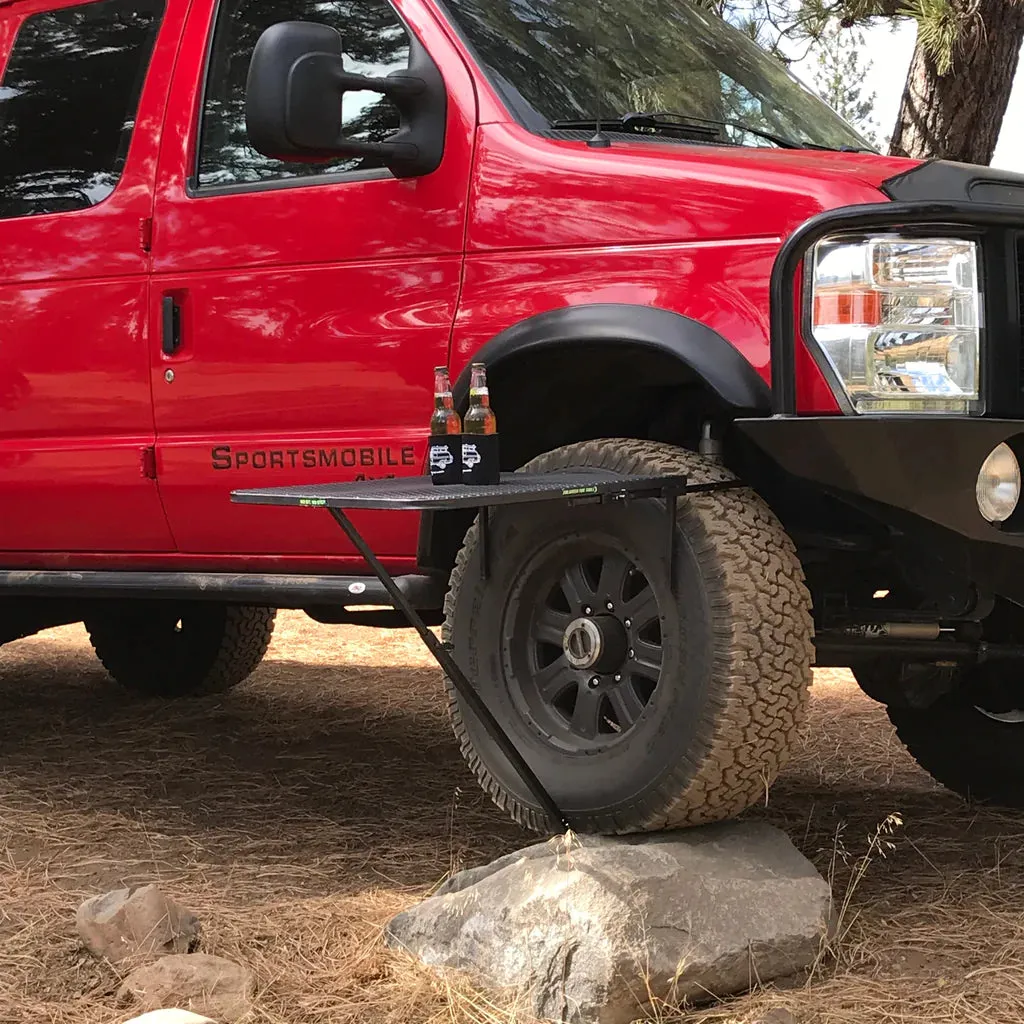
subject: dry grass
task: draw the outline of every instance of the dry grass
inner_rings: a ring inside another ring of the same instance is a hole
[[[117,974],[82,953],[74,938],[73,911],[83,897],[118,885],[156,880],[204,920],[203,949],[245,962],[258,980],[255,1021],[264,1024],[498,1024],[510,1016],[461,988],[447,988],[382,948],[378,936],[385,921],[461,864],[476,863],[532,840],[483,800],[461,765],[447,726],[436,672],[410,634],[321,627],[293,614],[283,616],[270,657],[252,681],[228,696],[175,707],[127,700],[96,665],[80,628],[59,630],[5,647],[0,659],[0,1023],[111,1024],[130,1015],[116,1005]],[[789,1007],[800,1021],[832,1024],[968,1022],[999,1024],[1024,1020],[1024,818],[967,807],[932,785],[901,750],[880,708],[862,696],[844,673],[818,674],[804,747],[757,814],[781,826],[824,872],[834,871],[837,895],[851,890],[838,957],[822,959],[811,978],[689,1014],[660,1011],[665,1022],[755,1021],[774,1006]],[[891,849],[859,866],[879,823],[892,811],[905,818]]]

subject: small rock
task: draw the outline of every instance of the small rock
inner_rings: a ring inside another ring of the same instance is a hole
[[[198,919],[162,893],[156,885],[116,890],[88,899],[77,909],[76,922],[79,934],[86,947],[95,955],[116,962],[138,955],[163,955],[189,952],[197,943],[200,928]]]
[[[830,890],[825,881],[782,832],[761,822],[740,822],[674,833],[614,838],[584,837],[581,847],[568,852],[552,843],[539,844],[453,877],[436,895],[394,918],[388,926],[388,942],[432,966],[468,972],[481,984],[519,994],[536,1016],[571,1024],[625,1024],[641,1015],[654,998],[673,1003],[720,998],[803,969],[816,958],[830,918]]]
[[[146,1011],[174,1005],[230,1024],[246,1014],[250,1008],[251,979],[248,971],[243,967],[223,958],[201,953],[187,955],[168,955],[132,972],[122,985],[119,995],[136,999]]]
[[[188,1011],[177,1009],[162,1009],[146,1013],[127,1022],[124,1024],[216,1024],[216,1022],[206,1017],[197,1015]]]

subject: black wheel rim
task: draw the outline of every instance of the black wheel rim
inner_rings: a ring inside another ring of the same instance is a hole
[[[664,657],[661,614],[657,595],[646,573],[631,554],[609,546],[579,545],[540,553],[522,572],[505,614],[506,670],[510,693],[523,716],[546,740],[570,752],[592,752],[620,743],[646,720],[659,687]]]

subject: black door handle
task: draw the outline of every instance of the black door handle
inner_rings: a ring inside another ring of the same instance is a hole
[[[178,350],[182,344],[181,329],[181,308],[173,296],[164,296],[162,304],[162,351],[165,356],[173,356]]]

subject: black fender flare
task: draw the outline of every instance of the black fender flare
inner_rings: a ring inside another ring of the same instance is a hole
[[[677,313],[656,307],[631,304],[597,303],[555,309],[527,318],[496,335],[473,354],[472,361],[486,363],[489,373],[500,379],[501,364],[529,353],[578,345],[628,345],[667,355],[683,364],[724,406],[738,415],[770,415],[772,394],[766,382],[732,344],[707,325]],[[472,519],[472,514],[424,512],[421,518],[417,562],[424,571],[437,571],[451,568],[436,557],[438,548],[452,554]],[[456,407],[463,411],[468,405],[470,367],[468,362],[452,389]]]
[[[538,314],[509,327],[484,344],[473,357],[473,361],[486,363],[489,371],[499,371],[503,362],[538,350],[586,344],[627,344],[670,355],[688,367],[724,405],[747,414],[771,414],[771,392],[765,381],[732,344],[707,325],[683,315],[657,307],[614,303],[596,303],[565,307]],[[470,368],[467,363],[453,388],[456,407],[465,408],[468,398]]]

